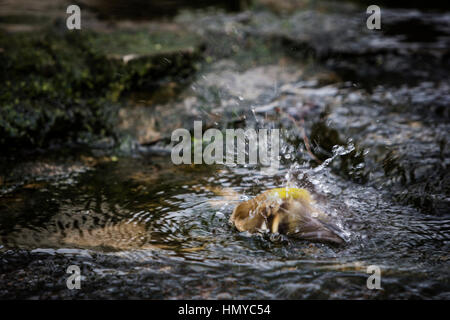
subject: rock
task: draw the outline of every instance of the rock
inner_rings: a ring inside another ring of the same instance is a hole
[[[216,296],[217,300],[231,300],[232,298],[231,294],[224,292],[222,293],[220,293]]]

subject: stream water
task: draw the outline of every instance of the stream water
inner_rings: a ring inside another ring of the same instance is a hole
[[[21,156],[3,154],[0,158],[0,298],[51,298],[238,299],[301,299],[305,298],[450,299],[449,146],[448,142],[450,89],[448,79],[449,17],[444,13],[421,13],[416,10],[383,10],[386,36],[360,28],[366,11],[335,13],[331,5],[331,12],[300,9],[282,18],[272,12],[261,10],[232,13],[184,12],[174,20],[199,32],[207,43],[206,60],[192,84],[167,102],[139,100],[124,106],[119,113],[127,127],[140,132],[117,149],[57,150],[39,151]],[[148,146],[154,137],[167,136],[174,129],[205,115],[210,120],[206,125],[225,127],[257,125],[283,129],[280,169],[268,176],[253,166],[198,165],[173,165],[166,144]],[[309,189],[321,210],[343,230],[347,242],[340,246],[312,243],[267,233],[253,234],[238,232],[228,221],[235,205],[268,189],[287,185]],[[66,269],[73,264],[81,268],[81,290],[68,290]],[[368,290],[368,266],[378,266],[381,271],[381,290]],[[425,24],[436,36],[406,37],[408,26],[420,28]],[[298,57],[302,51],[314,52],[314,62],[308,54]],[[220,116],[232,118],[228,124]],[[115,15],[120,6],[109,12]]]
[[[288,298],[366,298],[370,297],[397,298],[448,298],[448,259],[450,223],[449,218],[426,215],[408,206],[402,206],[390,201],[386,190],[356,184],[332,174],[327,166],[318,171],[301,165],[288,175],[289,168],[283,168],[274,176],[266,176],[251,168],[218,166],[173,166],[168,157],[137,157],[106,161],[86,170],[79,170],[62,178],[25,184],[1,197],[1,240],[4,259],[8,259],[10,268],[20,265],[17,272],[41,273],[49,262],[57,269],[73,264],[82,266],[83,290],[70,291],[63,287],[66,276],[62,273],[59,278],[47,271],[41,281],[50,282],[50,295],[76,295],[80,297],[120,297],[127,294],[138,297],[157,298],[254,298],[265,299]],[[314,193],[319,204],[346,232],[349,241],[344,245],[336,247],[263,234],[253,235],[238,232],[227,221],[236,202],[227,192],[230,188],[239,194],[237,201],[247,199],[267,189],[287,185],[286,176],[290,176],[291,184],[306,187]],[[369,290],[366,285],[369,265],[378,265],[382,271],[382,290]],[[37,255],[41,264],[34,269],[27,261],[23,256]]]

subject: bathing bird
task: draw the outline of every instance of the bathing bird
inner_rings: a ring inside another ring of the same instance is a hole
[[[230,222],[234,224],[237,229],[242,232],[247,231],[251,233],[267,230],[273,233],[285,234],[299,239],[336,244],[340,244],[344,243],[344,239],[338,235],[339,228],[327,221],[327,216],[314,206],[314,202],[311,195],[306,189],[296,188],[277,188],[266,191],[252,199],[241,203],[236,206],[230,218]]]

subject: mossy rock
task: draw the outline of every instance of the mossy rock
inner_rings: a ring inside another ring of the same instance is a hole
[[[154,35],[147,32],[122,32],[103,34],[88,31],[78,32],[48,30],[40,34],[30,33],[0,33],[0,146],[20,149],[26,147],[38,147],[45,146],[54,141],[63,142],[73,141],[86,142],[97,136],[114,135],[118,99],[129,91],[154,89],[166,81],[184,82],[188,80],[195,72],[195,61],[202,56],[200,43],[184,35],[169,34],[165,39],[162,34]]]

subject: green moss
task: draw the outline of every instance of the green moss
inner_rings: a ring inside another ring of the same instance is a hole
[[[29,14],[31,15],[23,14],[19,14],[15,15],[6,15],[0,16],[0,23],[5,24],[28,24],[41,25],[44,23],[49,23],[50,19],[46,16],[42,15],[35,15]]]
[[[126,92],[143,89],[153,89],[165,81],[185,79],[194,73],[195,69],[192,61],[199,57],[198,52],[194,50],[179,52],[186,42],[175,43],[178,39],[176,35],[170,35],[164,40],[161,35],[153,37],[144,32],[101,34],[86,31],[78,32],[48,30],[42,33],[0,33],[0,121],[0,145],[19,149],[27,146],[36,147],[45,146],[54,141],[66,142],[70,141],[85,142],[86,138],[107,135],[113,135],[117,109],[114,105]],[[113,55],[126,54],[143,54],[127,63]],[[160,49],[155,49],[155,43],[162,45]],[[159,50],[166,52],[154,53]]]
[[[109,55],[113,54],[118,55],[136,54],[137,55],[151,55],[165,53],[172,53],[176,51],[184,51],[188,49],[195,50],[200,44],[199,38],[192,34],[188,34],[180,32],[167,32],[157,31],[153,32],[143,31],[118,31],[120,32],[98,34],[96,37],[91,39],[91,43],[93,47],[98,49],[104,54]]]

